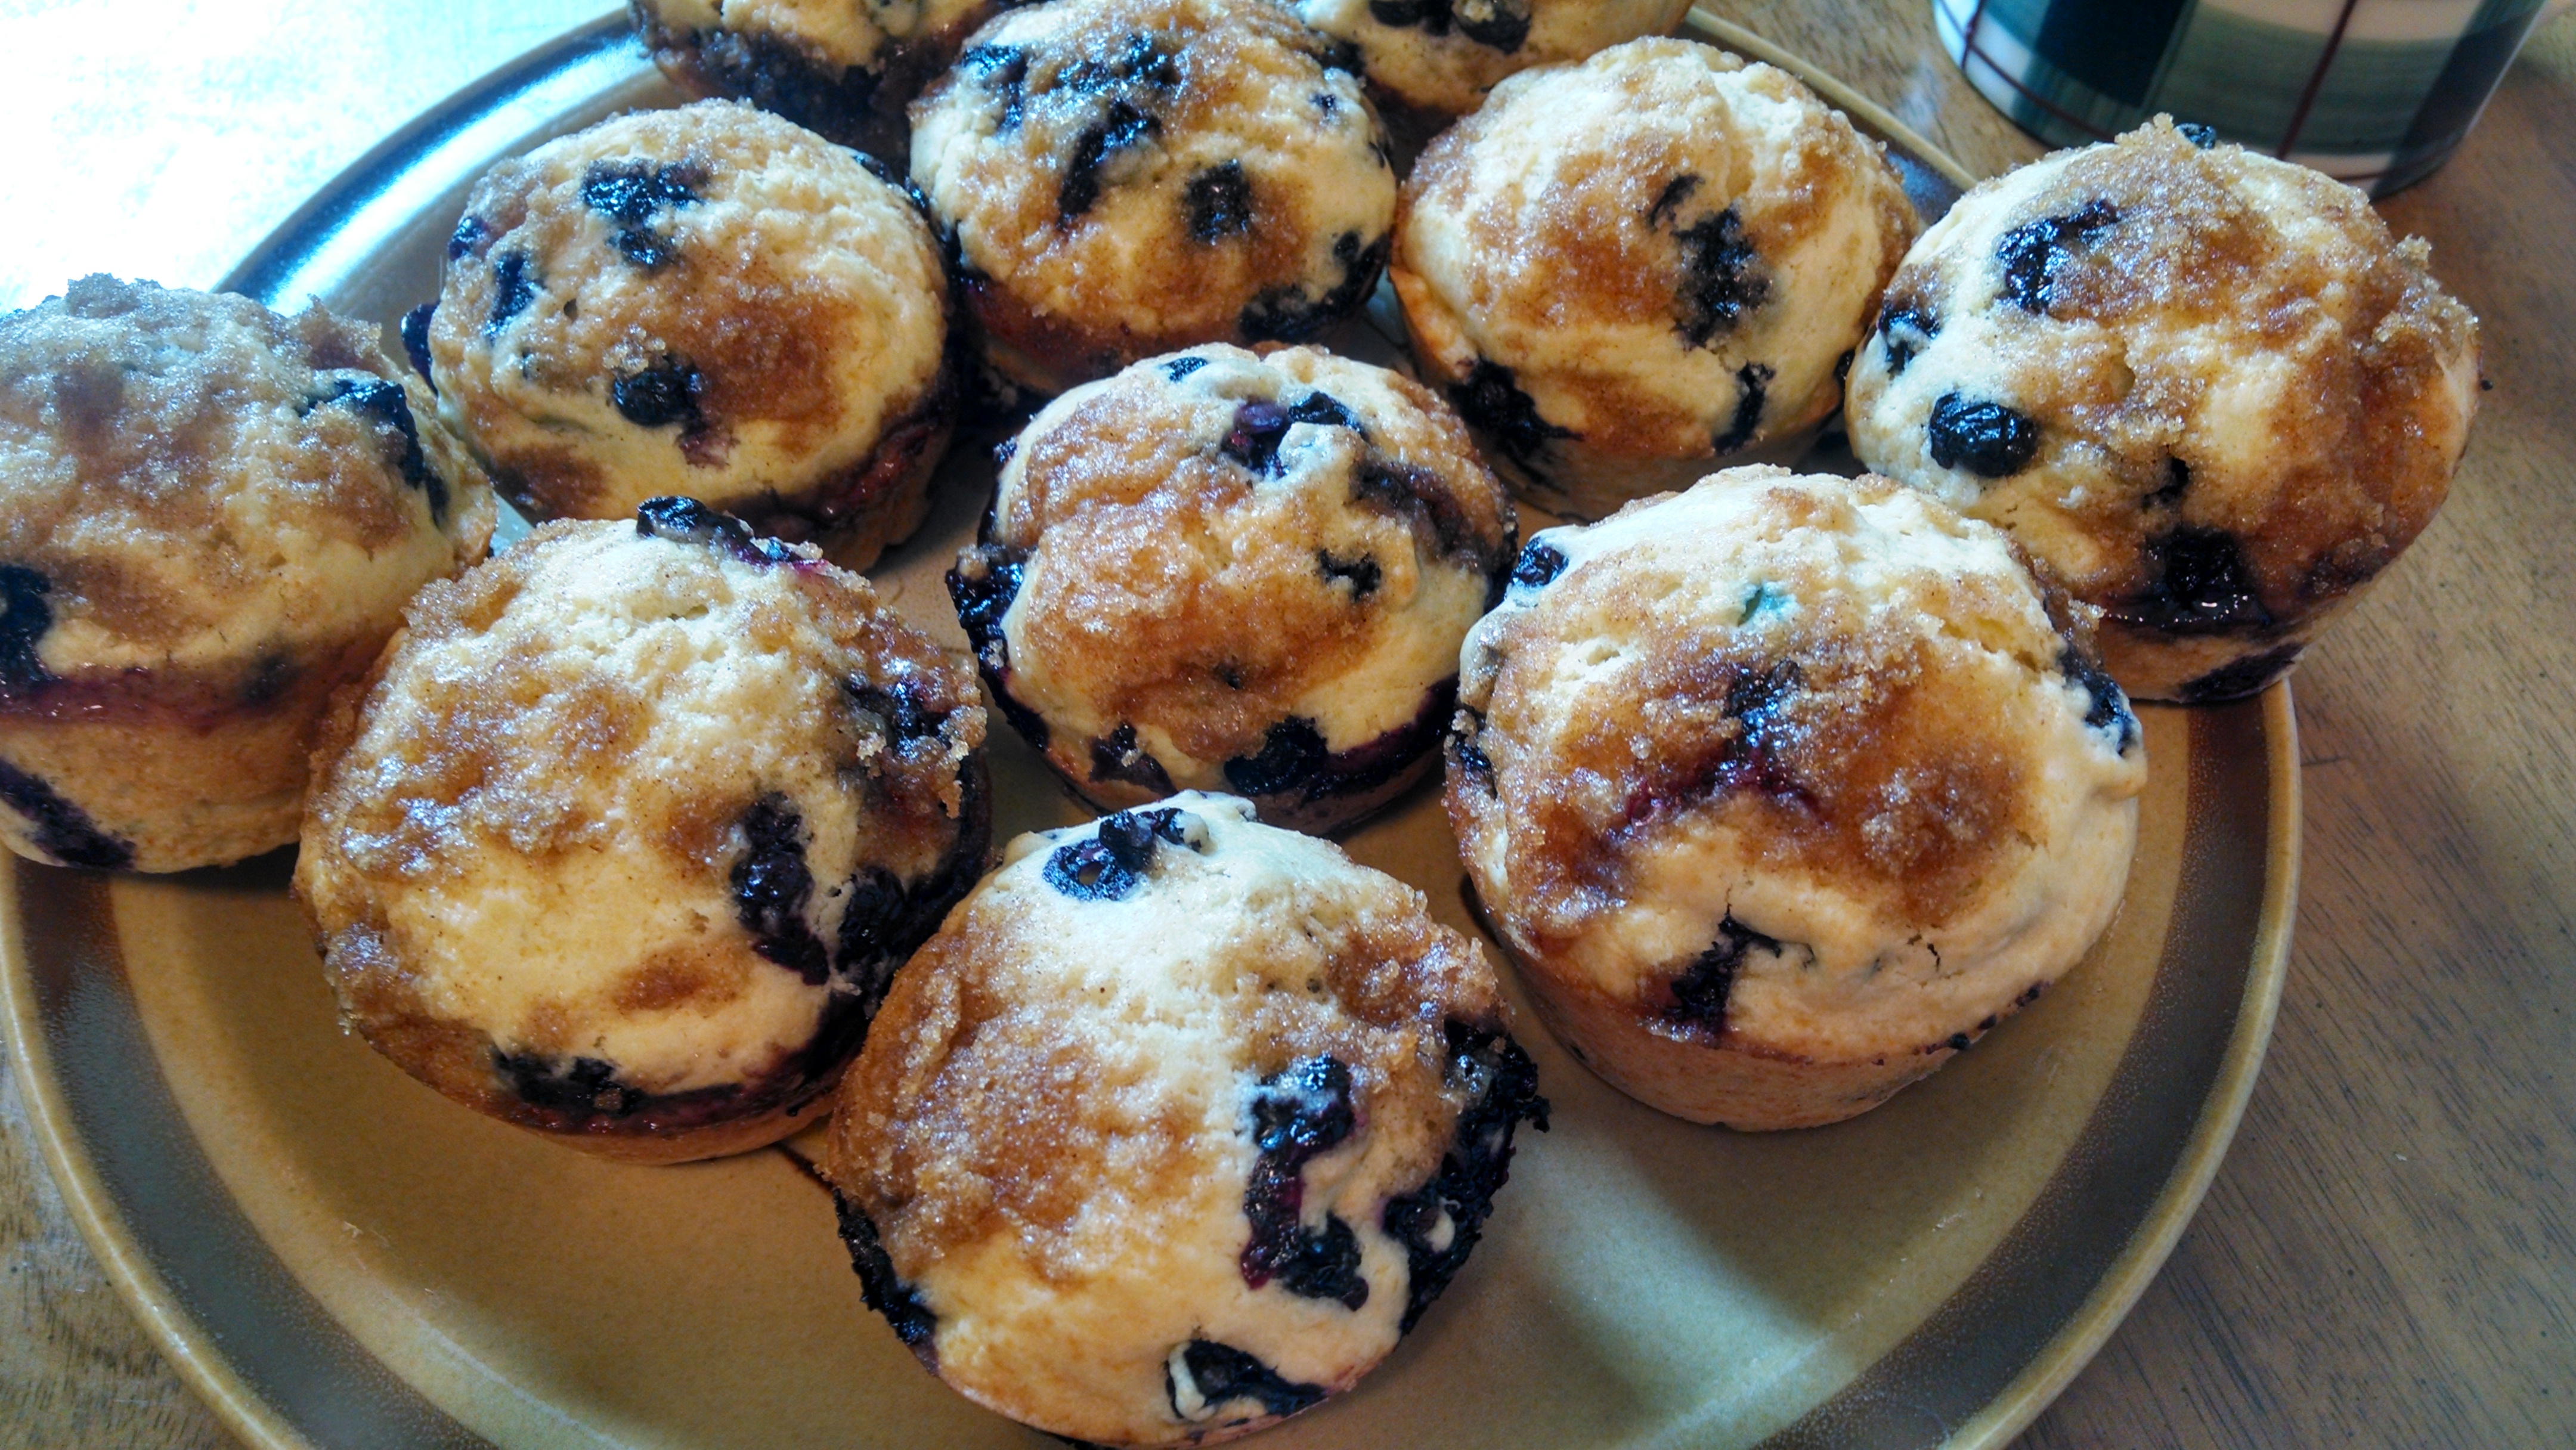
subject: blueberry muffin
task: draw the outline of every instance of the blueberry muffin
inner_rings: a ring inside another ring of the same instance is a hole
[[[974,1401],[1055,1435],[1108,1446],[1212,1443],[1257,1429],[1349,1388],[1409,1330],[1467,1260],[1507,1174],[1517,1122],[1547,1111],[1480,946],[1431,919],[1421,894],[1313,839],[1257,824],[1241,799],[1191,793],[1081,827],[1023,836],[901,975],[837,1101],[823,1163],[866,1297],[931,1370]]]
[[[995,700],[1077,793],[1105,808],[1152,802],[1178,788],[1221,789],[1252,797],[1272,822],[1320,832],[1346,824],[1392,798],[1431,767],[1455,703],[1457,645],[1500,591],[1516,534],[1513,508],[1452,413],[1424,388],[1391,372],[1302,346],[1255,354],[1221,343],[1144,363],[1058,398],[1010,445],[982,536],[950,575],[950,588]]]
[[[2006,530],[2078,596],[2103,609],[2102,650],[2112,672],[2135,697],[2193,702],[2242,696],[2268,685],[2432,519],[2460,457],[2480,384],[2475,318],[2431,277],[2422,240],[2395,241],[2359,190],[2161,119],[2112,143],[2056,154],[1976,188],[1910,252],[1851,376],[1850,438],[1867,465]]]
[[[333,689],[367,669],[417,589],[482,557],[496,517],[489,481],[437,418],[428,391],[384,355],[377,328],[312,307],[286,318],[237,295],[211,295],[90,275],[30,310],[0,316],[0,838],[23,857],[57,864],[164,871],[227,863],[292,842],[303,803],[312,730]]]
[[[915,105],[912,173],[944,234],[995,381],[1044,396],[1107,375],[1142,358],[1208,341],[1301,340],[1364,303],[1382,272],[1396,196],[1381,129],[1342,53],[1270,0],[1063,0],[1008,14],[976,33],[957,67]]]
[[[784,1136],[855,1054],[889,977],[982,871],[989,833],[979,697],[971,671],[883,609],[868,583],[689,500],[648,502],[632,522],[558,521],[456,581],[425,590],[363,688],[346,691],[325,731],[294,887],[311,914],[346,1024],[413,1075],[466,1106],[611,1157],[665,1163],[752,1148]]]
[[[1446,387],[1505,477],[1543,507],[1580,518],[1602,517],[1629,499],[1688,485],[1718,460],[1794,459],[1840,402],[1842,369],[1917,226],[1884,150],[1784,72],[1688,41],[1652,39],[1616,46],[1581,64],[1525,72],[1498,85],[1486,106],[1434,141],[1405,185],[1392,272],[1424,373]]]
[[[1308,25],[1357,48],[1372,97],[1394,130],[1417,148],[1455,117],[1476,110],[1496,84],[1508,76],[1536,66],[1580,61],[1607,47],[1644,36],[1669,33],[1689,7],[1686,0],[1396,0],[1295,0],[1295,10]]]
[[[1885,479],[1805,477],[1758,465],[1718,473],[1685,493],[1632,505],[1600,525],[1542,531],[1522,553],[1508,597],[1466,643],[1446,800],[1473,886],[1560,1041],[1613,1085],[1668,1113],[1749,1130],[1810,1126],[1864,1112],[1964,1048],[2077,962],[2110,920],[2123,894],[2146,767],[2135,718],[2085,642],[2081,608],[2042,587],[2001,533]]]
[[[899,158],[908,135],[904,110],[928,81],[952,64],[966,35],[1008,0],[672,0],[627,0],[637,31],[663,73],[690,94],[746,100],[835,141],[879,155]]]
[[[444,283],[426,338],[443,409],[486,457],[501,488],[534,517],[626,518],[652,496],[695,497],[788,541],[816,541],[837,561],[858,569],[918,526],[955,414],[946,364],[946,280],[927,223],[907,193],[842,147],[749,106],[716,101],[613,119],[498,166],[477,184],[449,247]]]

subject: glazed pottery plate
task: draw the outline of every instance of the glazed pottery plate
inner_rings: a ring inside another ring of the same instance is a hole
[[[1037,1446],[1052,1443],[948,1393],[867,1308],[799,1145],[675,1169],[605,1163],[455,1107],[340,1031],[281,853],[229,870],[135,879],[13,863],[0,872],[0,976],[8,1035],[50,1165],[107,1269],[177,1367],[248,1443],[265,1446]],[[1886,1107],[1835,1127],[1759,1137],[1691,1126],[1629,1102],[1568,1058],[1524,1010],[1522,1031],[1555,1106],[1552,1132],[1527,1134],[1483,1246],[1422,1326],[1358,1389],[1259,1437],[1265,1450],[1328,1446],[1499,1447],[2001,1444],[2029,1420],[2100,1345],[2167,1254],[2210,1180],[2255,1078],[2280,990],[2296,886],[2299,804],[2291,701],[2283,686],[2226,708],[2141,711],[2152,768],[2127,898],[2107,935],[2059,988]],[[227,284],[281,307],[315,294],[337,310],[389,322],[435,293],[442,245],[472,180],[493,160],[623,109],[677,102],[617,21],[574,32],[420,120],[314,199]],[[939,579],[990,488],[989,450],[966,441],[951,460],[931,524],[875,572],[906,613],[962,650]],[[1444,921],[1475,930],[1437,792],[1421,789],[1346,841],[1353,855],[1419,885]],[[1954,165],[1842,88],[1722,24],[1694,16],[1697,33],[1793,67],[1890,144],[1928,221],[1967,181]],[[1083,818],[1015,737],[995,731],[1000,833]],[[1385,308],[1330,345],[1394,361]]]

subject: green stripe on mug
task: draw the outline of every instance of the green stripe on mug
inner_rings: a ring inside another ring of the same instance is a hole
[[[2075,145],[2108,138],[2160,112],[2212,127],[2225,139],[2312,166],[2383,196],[2429,174],[2458,146],[2534,23],[2567,0],[2168,0],[1932,0],[1939,39],[1973,85],[2018,124],[2054,144]]]

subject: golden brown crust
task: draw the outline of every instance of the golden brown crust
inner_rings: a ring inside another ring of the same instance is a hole
[[[751,102],[834,140],[878,156],[900,158],[908,132],[904,108],[954,60],[966,35],[1000,8],[991,0],[940,0],[910,6],[916,29],[897,36],[876,25],[897,7],[848,6],[837,15],[827,6],[818,13],[790,5],[764,7],[754,23],[734,23],[721,5],[706,5],[708,23],[692,24],[691,6],[662,0],[628,0],[638,35],[663,73],[693,98],[727,97]],[[863,57],[839,53],[853,40],[874,41],[873,51]]]
[[[1601,525],[1541,532],[1530,546],[1540,565],[1468,639],[1446,804],[1478,895],[1557,1026],[1606,1078],[1655,1106],[1699,1120],[1762,1128],[1831,1120],[1868,1107],[1934,1065],[1922,1049],[1975,1034],[2080,959],[2119,905],[2146,768],[2134,719],[2085,642],[2085,609],[2034,580],[2002,534],[1882,478],[1846,480],[1749,467],[1713,476],[1685,494],[1632,505]]]
[[[339,867],[387,889],[418,872],[457,865],[443,848],[461,810],[520,854],[540,856],[577,847],[600,824],[571,797],[614,772],[655,703],[631,681],[578,655],[529,649],[499,655],[466,668],[407,669],[403,709],[417,721],[361,779],[344,773],[332,782],[327,808],[337,830],[369,841],[374,866],[339,856]],[[981,694],[968,670],[848,581],[790,572],[804,620],[767,608],[751,614],[749,644],[755,648],[788,649],[810,628],[830,637],[843,652],[840,672],[864,679],[893,668],[914,684],[922,712],[943,717],[978,708]],[[481,633],[543,574],[545,551],[521,547],[418,595],[378,672],[436,651],[451,638]],[[953,833],[959,789],[954,761],[939,755],[887,751],[880,765],[885,787],[876,824],[888,855],[927,862],[937,857]],[[638,836],[690,861],[695,822],[739,817],[748,799],[702,797],[689,779],[657,779],[623,796],[623,813]],[[330,740],[355,739],[388,700],[372,689],[347,725],[333,724]],[[523,722],[542,713],[554,759],[526,761]],[[531,534],[539,543],[572,536],[570,523]],[[495,796],[485,786],[512,781],[524,794]],[[831,727],[852,738],[867,728],[850,718]],[[529,775],[532,764],[563,778]]]
[[[840,298],[817,294],[754,264],[708,266],[690,280],[689,303],[669,309],[652,324],[668,350],[693,360],[708,383],[700,404],[708,415],[743,424],[760,423],[776,427],[782,449],[815,450],[843,426],[844,400],[827,369],[833,339],[849,334],[857,309]],[[607,481],[600,465],[575,449],[541,448],[495,455],[511,497],[549,517],[592,517]],[[508,404],[490,393],[470,395],[464,413],[477,438],[496,437],[512,414]],[[528,349],[571,353],[577,346],[541,324]],[[924,394],[898,402],[889,414],[919,409]]]
[[[1912,1050],[1847,1060],[1821,1060],[1773,1051],[1732,1031],[1710,1040],[1634,1003],[1615,1000],[1588,981],[1552,973],[1544,966],[1514,957],[1540,1019],[1579,1061],[1629,1096],[1690,1121],[1753,1132],[1820,1126],[1849,1118],[1873,1108],[1955,1056],[1961,1044],[1945,1038]],[[1991,1018],[1967,1037],[1972,1041],[1995,1023]]]
[[[0,572],[6,572],[6,661],[0,661],[0,751],[10,775],[6,840],[26,855],[164,871],[232,862],[293,840],[313,722],[333,688],[371,660],[413,588],[482,554],[494,510],[484,479],[430,411],[428,392],[382,354],[374,327],[312,307],[286,318],[237,295],[209,295],[91,276],[38,307],[0,319]]]
[[[985,544],[968,553],[956,581],[990,682],[1076,793],[1105,806],[1142,805],[1177,788],[1242,790],[1256,795],[1266,820],[1301,830],[1334,830],[1380,806],[1427,770],[1450,707],[1460,638],[1490,601],[1511,556],[1517,516],[1455,417],[1431,392],[1397,374],[1309,348],[1240,349],[1214,345],[1144,363],[1059,398],[1019,437],[1002,472]]]
[[[1386,1354],[1467,1257],[1504,1175],[1516,1120],[1545,1112],[1482,948],[1431,919],[1423,895],[1315,840],[1253,822],[1242,799],[1184,791],[1153,810],[1025,837],[904,971],[843,1088],[822,1159],[871,1300],[953,1389],[1036,1428],[1098,1444],[1204,1444],[1351,1387]],[[1313,1393],[1286,1407],[1205,1378],[1208,1356],[1245,1357]]]
[[[648,1164],[675,1164],[749,1151],[783,1139],[809,1125],[839,1075],[828,1076],[812,1089],[756,1112],[682,1126],[592,1117],[568,1128],[558,1114],[539,1112],[501,1088],[492,1066],[493,1043],[489,1035],[443,1016],[425,1002],[422,985],[375,931],[361,924],[332,934],[323,942],[331,980],[341,1002],[343,1028],[363,1035],[378,1051],[451,1100],[553,1141],[614,1161]]]
[[[864,573],[886,549],[910,538],[928,514],[931,485],[956,431],[957,389],[944,374],[940,385],[917,402],[908,414],[889,421],[874,452],[796,500],[772,499],[744,504],[738,513],[759,532],[793,542],[813,542],[840,567]]]
[[[875,1218],[900,1271],[920,1269],[959,1245],[985,1237],[1000,1223],[1032,1239],[1043,1263],[1049,1239],[1065,1235],[1080,1204],[1105,1180],[1114,1153],[1118,1182],[1147,1197],[1164,1196],[1196,1169],[1193,1123],[1178,1105],[1149,1098],[1134,1111],[1124,1096],[1094,1093],[1093,1086],[1118,1081],[1086,1040],[1064,1034],[1053,1003],[1015,1001],[1006,982],[984,981],[975,964],[1013,953],[1012,926],[969,911],[931,940],[899,977],[847,1082],[825,1162],[833,1183]]]
[[[484,480],[440,429],[415,379],[384,357],[375,328],[314,306],[287,318],[245,299],[122,282],[102,275],[74,281],[61,299],[0,319],[0,449],[14,485],[0,514],[0,559],[41,576],[52,637],[36,641],[54,675],[115,695],[138,665],[169,678],[178,696],[238,689],[381,640],[414,582],[383,579],[390,562],[416,552],[443,573],[480,556],[491,522]],[[394,389],[373,409],[339,400],[347,388]],[[433,477],[451,508],[435,520],[425,492]],[[35,692],[0,686],[12,704],[42,705]],[[417,442],[416,477],[406,477],[404,443]],[[423,549],[451,518],[453,539]]]
[[[682,1126],[593,1117],[568,1127],[557,1113],[541,1112],[503,1089],[493,1067],[491,1036],[443,1015],[429,1005],[417,973],[396,954],[376,927],[361,923],[329,934],[322,942],[329,975],[340,1002],[343,1029],[360,1034],[381,1053],[453,1101],[546,1138],[613,1161],[647,1164],[675,1164],[749,1151],[780,1140],[808,1126],[839,1077],[835,1072],[809,1090],[755,1112]]]
[[[812,1126],[831,1087],[827,1081],[822,1095],[772,1107],[754,1116],[691,1128],[671,1130],[653,1135],[558,1134],[535,1129],[550,1141],[562,1142],[594,1156],[616,1162],[658,1166],[701,1161],[750,1152],[782,1141]]]
[[[2287,342],[2303,331],[2310,300],[2340,293],[2349,344],[2297,346],[2274,424],[2274,441],[2297,461],[2270,481],[2259,518],[2211,517],[2206,523],[2239,528],[2268,607],[2286,617],[2375,573],[2419,532],[2445,496],[2460,438],[2452,428],[2427,429],[2423,399],[2445,392],[2458,355],[2473,346],[2474,320],[2429,276],[2422,242],[2397,243],[2358,193],[2313,173],[2296,173],[2302,203],[2343,233],[2351,253],[2327,259],[2283,236],[2250,201],[2220,182],[2207,155],[2173,133],[2157,132],[2140,144],[2075,156],[2043,207],[2106,197],[2128,218],[2080,263],[2058,273],[2052,317],[2098,324],[2115,335],[2150,315],[2176,326],[2220,329]],[[2169,439],[2213,374],[2196,369],[2143,367],[2134,355],[2128,365],[2133,381],[2123,397],[2077,404],[2071,418],[2103,448],[2116,475],[2147,493],[2168,483]],[[2094,536],[2137,554],[2136,515],[2105,511]],[[2205,497],[2231,493],[2224,465],[2209,459],[2192,476]],[[2370,259],[2356,270],[2346,259],[2355,252]]]
[[[813,288],[801,274],[781,270],[767,251],[744,248],[691,254],[685,290],[645,319],[540,314],[527,323],[523,351],[539,358],[577,358],[609,350],[589,335],[646,324],[663,349],[693,362],[704,383],[696,402],[707,415],[736,423],[766,423],[778,428],[783,447],[810,450],[842,427],[844,401],[827,364],[828,350],[853,331],[863,311],[849,297]],[[497,236],[524,231],[531,221],[531,200],[561,184],[549,167],[515,159],[495,168],[478,187],[471,206]],[[553,517],[583,517],[600,482],[598,468],[585,460],[536,458],[534,468],[505,453],[496,460],[520,478],[527,497]],[[498,438],[512,411],[500,397],[478,390],[465,398],[465,415],[477,439]],[[588,222],[578,211],[567,218],[538,214],[536,231],[521,240],[549,254],[571,252],[570,238],[551,240]],[[466,317],[491,311],[492,273],[480,268],[460,271],[466,282],[449,301]],[[708,171],[715,165],[700,146],[683,149],[678,164]]]
[[[239,708],[182,722],[163,715],[55,718],[0,715],[0,758],[68,799],[98,831],[132,848],[131,867],[151,873],[229,864],[294,841],[305,787],[304,750],[317,702],[310,697],[264,708]]]
[[[285,401],[289,378],[244,374],[250,358],[222,356],[173,365],[159,357],[49,356],[39,336],[42,312],[10,316],[0,423],[52,437],[77,471],[82,488],[48,498],[41,514],[13,511],[6,524],[9,552],[78,590],[103,622],[144,639],[180,604],[147,583],[130,583],[103,561],[78,557],[55,542],[145,511],[173,532],[213,533],[224,524],[222,476],[237,468],[234,436],[254,420],[237,415],[241,392],[276,393],[259,401]],[[143,340],[175,349],[208,342],[219,328],[236,328],[297,372],[389,371],[372,326],[336,316],[315,305],[290,319],[234,295],[207,296],[96,276],[72,284],[66,303],[83,319],[123,318]],[[385,482],[369,419],[346,409],[308,416],[318,469],[298,490],[299,521],[367,549],[383,548],[407,530],[411,521]]]

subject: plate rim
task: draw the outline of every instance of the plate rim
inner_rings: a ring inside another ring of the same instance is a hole
[[[2302,789],[2295,704],[2286,678],[2259,696],[2266,786],[2264,886],[2233,1026],[2181,1150],[2135,1230],[2062,1325],[1973,1417],[1948,1431],[1942,1443],[1965,1450],[2004,1446],[2025,1429],[2095,1357],[2155,1278],[2197,1213],[2240,1125],[2268,1050],[2286,978],[2302,867]],[[259,1450],[318,1450],[277,1405],[253,1387],[152,1261],[81,1138],[44,1030],[28,952],[20,868],[0,870],[0,1040],[18,1077],[32,1137],[70,1216],[114,1288],[172,1369],[234,1436]],[[244,254],[219,287],[241,288],[271,268],[288,277],[305,258],[279,246],[325,209],[375,190],[368,184],[391,158],[451,129],[460,109],[612,47],[627,28],[622,10],[576,26],[479,77],[390,134],[322,186]],[[1731,21],[1694,5],[1683,24],[1729,49],[1788,71],[1876,134],[1892,139],[1964,192],[1980,180],[1939,146],[1842,81]]]
[[[2000,1450],[2026,1429],[2097,1355],[2159,1273],[2197,1214],[2234,1139],[2268,1053],[2286,981],[2303,865],[2303,783],[2296,711],[2287,676],[2261,692],[2267,788],[2265,893],[2257,911],[2253,954],[2228,1044],[2179,1159],[2134,1234],[2064,1326],[1978,1415],[1947,1440],[1956,1450]]]
[[[19,869],[0,870],[0,1029],[40,1153],[69,1214],[113,1287],[171,1367],[234,1436],[258,1450],[318,1450],[269,1400],[252,1389],[212,1336],[172,1288],[136,1238],[119,1199],[101,1178],[84,1140],[79,1136],[44,1034],[26,946]]]

